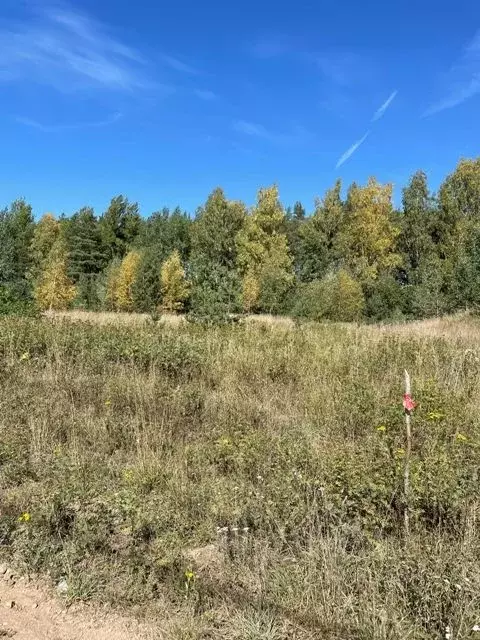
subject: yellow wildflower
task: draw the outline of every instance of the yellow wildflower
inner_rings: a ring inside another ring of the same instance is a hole
[[[443,419],[445,416],[443,412],[441,411],[432,411],[427,414],[427,419],[430,421],[435,421]]]
[[[25,512],[19,517],[19,521],[27,523],[28,522],[31,520],[31,516],[30,513],[26,512]]]
[[[455,439],[460,442],[465,442],[469,439],[465,435],[461,433],[457,433],[455,436]]]
[[[124,480],[127,482],[132,482],[134,478],[134,473],[132,469],[125,469],[123,473]]]
[[[386,432],[387,428],[386,425],[382,425],[384,424],[377,426],[376,430],[379,432]]]

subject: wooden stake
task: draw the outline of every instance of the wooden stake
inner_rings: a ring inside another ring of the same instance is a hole
[[[409,495],[410,491],[410,465],[412,441],[411,424],[411,414],[409,410],[405,408],[406,438],[406,448],[404,474],[404,520],[405,536],[408,537],[410,533]],[[405,379],[405,394],[410,397],[411,391],[411,386],[410,377],[407,371],[404,371]]]

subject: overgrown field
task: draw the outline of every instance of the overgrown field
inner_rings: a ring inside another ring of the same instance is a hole
[[[478,478],[480,445],[480,321],[468,318],[399,330],[335,325],[252,324],[219,328],[157,324],[100,326],[62,321],[4,318],[0,323],[0,554],[23,571],[49,575],[54,583],[66,578],[68,599],[96,599],[159,617],[159,638],[230,640],[350,640],[443,638],[448,625],[455,639],[476,637],[471,627],[480,623],[480,503]],[[411,534],[406,538],[403,527],[405,443],[402,401],[404,367],[411,373],[414,399],[420,404],[412,417],[413,439],[410,506]]]

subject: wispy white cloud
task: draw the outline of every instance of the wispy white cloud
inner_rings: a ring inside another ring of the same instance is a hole
[[[261,125],[256,124],[246,121],[242,120],[238,120],[233,123],[233,127],[235,131],[248,135],[259,137],[268,138],[269,134],[267,130]]]
[[[365,141],[370,134],[370,131],[367,131],[365,135],[360,139],[350,146],[345,152],[339,159],[337,163],[335,168],[337,169],[345,163],[358,149]]]
[[[447,88],[445,96],[430,106],[423,115],[428,116],[457,106],[469,99],[480,93],[480,30],[478,30],[473,39],[466,45],[460,58],[452,67],[448,73],[444,76],[444,82]]]
[[[33,128],[45,133],[54,133],[82,129],[99,128],[113,124],[122,118],[124,114],[117,112],[103,120],[86,122],[79,122],[67,124],[50,125],[46,125],[30,118],[24,117],[19,117],[15,118],[16,122],[31,128]]]
[[[374,115],[372,119],[372,123],[380,119],[385,113],[397,95],[398,94],[398,90],[394,90],[386,100],[377,110]]]
[[[163,62],[173,69],[182,73],[193,75],[200,75],[200,70],[182,61],[175,57],[167,55],[163,55],[161,58]]]
[[[213,92],[209,90],[198,90],[198,89],[194,91],[194,92],[197,97],[205,101],[211,101],[216,99],[217,95]]]
[[[306,142],[310,135],[303,127],[295,126],[291,132],[275,132],[268,129],[262,125],[243,120],[238,120],[233,123],[233,129],[237,132],[245,135],[262,139],[278,145],[288,145]]]
[[[337,87],[346,88],[359,84],[364,85],[372,76],[371,62],[360,55],[349,51],[339,50],[335,50],[317,53],[308,56],[316,65],[325,79],[333,85]]]
[[[148,77],[146,62],[137,50],[124,44],[113,36],[105,26],[85,15],[63,7],[44,7],[19,23],[11,23],[0,28],[0,81],[25,80],[47,84],[63,91],[91,88],[120,91],[132,91],[155,85]]]
[[[248,50],[254,57],[262,59],[269,59],[278,57],[288,52],[290,48],[290,44],[286,36],[279,34],[269,34],[260,36],[258,39],[248,44]]]

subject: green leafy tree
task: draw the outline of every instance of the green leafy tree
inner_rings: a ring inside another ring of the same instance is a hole
[[[191,240],[192,246],[190,266],[192,284],[191,307],[193,316],[205,319],[210,315],[218,321],[237,309],[240,287],[240,280],[236,271],[237,251],[236,236],[245,224],[246,212],[243,203],[228,200],[222,190],[217,188],[209,196],[204,206],[200,208],[191,229]]]
[[[365,299],[361,284],[343,269],[329,273],[320,280],[315,280],[304,284],[298,289],[296,304],[294,310],[295,315],[318,321],[325,320],[344,322],[359,321],[362,317],[365,306]]]
[[[328,190],[323,200],[316,199],[314,213],[302,226],[300,230],[300,239],[298,248],[299,260],[299,276],[302,281],[309,281],[322,278],[330,269],[334,268],[340,257],[338,244],[339,234],[343,220],[344,206],[341,197],[341,182],[339,179],[332,189]]]
[[[432,237],[432,226],[436,212],[435,201],[429,191],[426,174],[418,170],[412,177],[408,185],[403,190],[403,209],[401,217],[401,229],[398,239],[398,247],[403,256],[403,261],[407,274],[409,283],[414,284],[418,283],[418,270],[423,260],[427,259],[434,250],[434,245]]]
[[[463,283],[457,279],[462,278],[467,274],[465,270],[466,262],[473,256],[471,239],[480,220],[480,158],[472,160],[461,160],[452,174],[447,177],[440,187],[439,198],[439,211],[434,230],[438,256],[443,260],[444,285],[443,290],[450,302],[454,306],[459,304],[459,294],[464,288]]]

